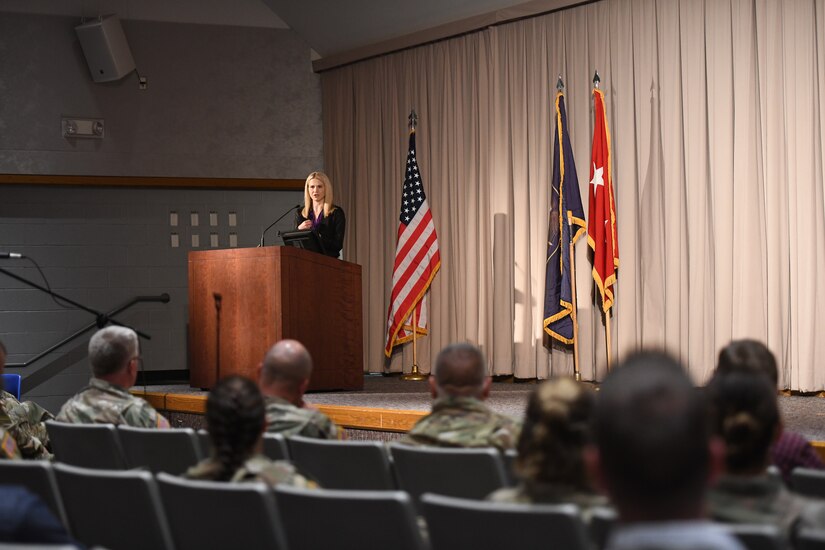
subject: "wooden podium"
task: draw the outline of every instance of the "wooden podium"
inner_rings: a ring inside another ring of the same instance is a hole
[[[239,374],[255,379],[257,367],[271,345],[284,338],[297,339],[305,345],[313,357],[314,367],[309,390],[363,389],[363,356],[361,266],[293,247],[264,247],[190,252],[188,261],[189,311],[188,349],[191,387],[212,388],[218,377]]]

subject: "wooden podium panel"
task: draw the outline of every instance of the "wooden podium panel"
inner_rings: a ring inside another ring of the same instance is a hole
[[[190,386],[200,388],[212,388],[218,375],[240,374],[256,380],[256,370],[270,346],[284,338],[296,339],[304,344],[312,355],[314,368],[309,390],[363,389],[362,309],[361,266],[292,247],[254,248],[199,251],[189,253],[189,351]]]

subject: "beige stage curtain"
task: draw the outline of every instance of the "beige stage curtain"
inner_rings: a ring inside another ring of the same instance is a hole
[[[665,347],[687,363],[697,383],[704,383],[712,370],[718,349],[734,338],[752,337],[766,342],[779,358],[781,386],[808,392],[825,388],[825,336],[817,334],[825,311],[825,296],[817,282],[825,276],[825,205],[823,201],[823,89],[825,85],[825,0],[605,0],[338,68],[322,75],[326,164],[349,222],[344,257],[363,266],[366,364],[370,372],[408,370],[412,362],[411,343],[385,362],[383,351],[407,140],[407,115],[412,107],[419,113],[418,160],[440,240],[442,267],[432,286],[430,334],[418,343],[418,363],[426,373],[439,348],[453,341],[470,341],[483,347],[494,373],[530,378],[573,373],[571,351],[545,348],[542,327],[551,158],[552,106],[558,74],[565,80],[570,129],[583,201],[586,209],[593,119],[591,77],[599,69],[610,123],[621,260],[612,328],[614,358],[641,347]],[[585,239],[576,246],[581,376],[599,381],[607,371],[602,315],[593,302],[593,284]]]

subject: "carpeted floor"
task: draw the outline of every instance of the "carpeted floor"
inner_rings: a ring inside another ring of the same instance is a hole
[[[307,394],[306,399],[309,403],[407,410],[429,410],[431,401],[427,381],[402,381],[399,376],[367,375],[365,379],[364,391],[344,391],[316,392]],[[801,434],[811,440],[825,441],[825,398],[813,396],[780,396],[779,401],[786,427]],[[496,411],[516,417],[522,417],[529,393],[536,387],[535,382],[494,382],[488,404]],[[188,394],[202,394],[206,392],[183,385],[168,385],[166,386],[147,386],[148,391]]]

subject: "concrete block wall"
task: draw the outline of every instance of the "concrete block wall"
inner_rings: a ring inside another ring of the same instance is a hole
[[[0,8],[0,174],[300,179],[323,166],[320,81],[312,71],[310,49],[290,30],[123,20],[123,26],[140,73],[148,77],[148,90],[140,91],[136,73],[106,85],[93,83],[73,29],[80,19],[3,12]],[[18,251],[36,260],[54,290],[93,309],[109,310],[137,295],[171,294],[170,304],[141,304],[119,318],[152,336],[144,345],[145,368],[151,370],[186,370],[187,255],[197,234],[200,249],[212,248],[211,233],[217,234],[218,248],[229,247],[232,232],[239,246],[256,246],[262,229],[302,197],[302,192],[226,189],[185,189],[12,185],[0,184],[0,251]],[[23,362],[93,320],[89,314],[60,306],[48,296],[0,273],[0,337],[10,350],[9,362]],[[61,373],[24,395],[53,411],[88,382],[89,372],[84,352],[89,334],[23,371],[24,380],[59,365],[66,367]],[[60,133],[62,116],[104,118],[104,140],[66,140]],[[0,260],[0,267],[39,282],[38,269],[22,260]],[[170,212],[178,213],[178,226],[170,225]],[[289,228],[290,218],[270,233]],[[172,247],[172,233],[178,233],[179,247]],[[191,225],[191,213],[198,213],[198,226]],[[235,213],[237,225],[229,226],[230,211]],[[217,225],[210,226],[210,211],[216,214]]]
[[[4,186],[0,206],[0,250],[19,252],[38,263],[52,290],[95,311],[107,312],[139,295],[170,294],[169,304],[151,303],[135,305],[117,318],[152,337],[141,344],[145,370],[187,370],[186,327],[188,316],[187,257],[188,251],[230,247],[230,235],[234,234],[239,247],[256,246],[265,227],[302,198],[302,191],[227,191],[180,189],[147,189]],[[9,363],[22,363],[96,319],[86,311],[55,301],[46,294],[0,272],[0,337],[9,349]],[[84,355],[79,362],[26,394],[52,411],[88,381],[89,369]],[[45,287],[42,277],[30,260],[0,260],[0,267]],[[26,377],[79,345],[84,348],[92,332],[20,372]],[[288,216],[267,233],[267,244],[278,244],[277,231],[292,229],[292,217]],[[199,237],[200,247],[192,247],[192,236]],[[191,225],[192,213],[197,213],[198,226]],[[172,246],[172,235],[178,235],[179,246]],[[172,213],[177,214],[177,225],[171,225]],[[217,247],[212,246],[211,234],[217,236]],[[230,214],[237,222],[231,226]]]

